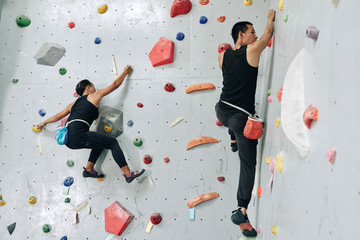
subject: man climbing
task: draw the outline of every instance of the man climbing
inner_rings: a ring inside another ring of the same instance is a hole
[[[231,34],[235,43],[234,47],[220,53],[218,59],[220,68],[223,74],[223,87],[219,102],[216,106],[216,114],[219,121],[225,126],[229,128],[228,130],[231,137],[231,147],[234,152],[238,151],[241,164],[238,190],[237,194],[238,208],[232,212],[231,220],[234,224],[239,225],[242,233],[246,236],[256,236],[257,233],[250,223],[246,213],[247,208],[251,198],[251,193],[254,185],[257,149],[257,140],[248,139],[242,134],[249,115],[242,110],[255,114],[255,96],[259,62],[260,56],[272,37],[274,29],[273,23],[275,15],[274,9],[268,11],[267,24],[263,36],[258,40],[252,23],[243,21],[237,23],[233,26]]]

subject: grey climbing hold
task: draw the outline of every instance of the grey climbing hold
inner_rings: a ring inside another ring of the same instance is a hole
[[[16,222],[13,223],[7,227],[9,234],[11,235],[15,229],[16,225]]]
[[[40,49],[38,51],[35,57],[37,64],[45,65],[50,66],[55,66],[59,60],[63,57],[66,51],[66,49],[60,45],[59,44],[51,43],[44,43]]]
[[[96,132],[109,136],[116,138],[122,134],[123,132],[123,114],[120,110],[107,106],[101,106],[99,110],[99,116],[97,120],[97,123]],[[108,127],[105,126],[111,126],[111,131],[107,131]]]

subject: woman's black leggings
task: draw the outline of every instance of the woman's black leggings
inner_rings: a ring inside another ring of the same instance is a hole
[[[238,187],[237,196],[238,206],[247,208],[250,201],[255,178],[257,147],[258,140],[251,140],[247,138],[243,135],[243,131],[247,121],[248,115],[244,113],[239,110],[239,113],[229,113],[220,109],[219,110],[218,103],[215,108],[216,110],[216,114],[218,119],[224,126],[229,128],[229,133],[232,140],[236,139],[238,148],[238,152],[240,160],[240,170],[239,183]]]
[[[119,166],[121,168],[127,165],[124,155],[120,147],[118,142],[115,138],[111,137],[95,132],[87,131],[81,134],[73,134],[69,135],[69,140],[67,144],[66,144],[69,148],[74,149],[80,149],[84,148],[88,149],[92,149],[89,157],[89,161],[95,164],[100,155],[104,149],[110,149],[112,153],[113,157],[115,161]]]

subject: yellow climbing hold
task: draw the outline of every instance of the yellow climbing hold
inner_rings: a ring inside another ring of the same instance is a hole
[[[270,162],[270,157],[266,157],[266,164],[269,164]]]
[[[104,181],[104,178],[97,178],[98,183],[99,182]]]
[[[30,196],[28,200],[28,203],[32,205],[33,205],[37,202],[37,198],[34,196]]]
[[[104,131],[107,132],[111,132],[112,131],[112,127],[107,125],[104,126]]]
[[[34,125],[33,123],[32,127],[32,131],[39,133],[39,131],[40,133],[43,129],[42,125],[40,128],[38,125]]]
[[[279,127],[281,122],[281,118],[280,117],[275,119],[276,125],[279,129]]]
[[[98,11],[99,14],[101,14],[105,13],[108,9],[108,8],[107,4],[103,4],[105,5],[100,6],[97,11]]]
[[[2,201],[2,195],[0,193],[0,206],[3,206],[7,203],[4,201]]]
[[[278,6],[281,11],[283,10],[284,0],[279,0]]]
[[[275,166],[279,173],[281,173],[283,169],[283,165],[284,153],[282,150],[275,158]]]
[[[276,237],[277,231],[277,226],[275,225],[273,225],[271,229],[271,231]]]
[[[249,6],[252,5],[252,0],[244,0],[243,3],[245,6]]]

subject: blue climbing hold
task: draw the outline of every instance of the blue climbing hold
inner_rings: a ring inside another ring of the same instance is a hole
[[[184,38],[184,33],[180,32],[178,33],[177,34],[176,39],[180,41],[182,41]]]
[[[94,41],[96,45],[97,44],[100,44],[101,43],[101,39],[98,37],[96,37]]]
[[[60,240],[67,240],[67,236],[63,236]]]
[[[40,116],[43,117],[46,115],[46,110],[45,109],[41,109],[38,111]]]
[[[206,18],[208,17],[202,16],[200,18],[200,24],[204,24],[207,23],[208,19]]]
[[[129,120],[127,124],[129,127],[132,127],[134,123],[132,120]]]
[[[75,180],[71,177],[67,177],[64,181],[64,186],[68,187],[72,185],[74,181]]]

